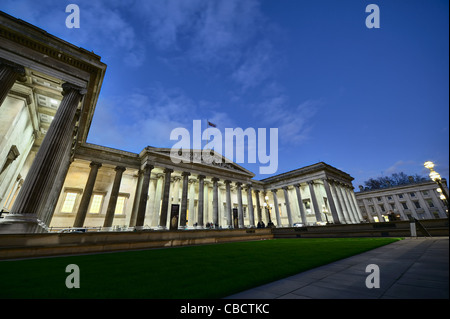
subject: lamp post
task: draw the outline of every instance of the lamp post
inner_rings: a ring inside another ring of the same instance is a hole
[[[268,203],[269,198],[267,195],[264,197],[265,203],[264,201],[263,205],[268,213],[268,223],[267,227],[274,227],[274,225],[271,220],[271,213],[270,211],[272,206],[273,205]]]
[[[441,182],[441,177],[439,173],[434,170],[435,163],[428,161],[424,163],[424,167],[425,167],[430,170],[430,174],[429,175],[430,179],[437,183],[439,187],[441,195],[440,198],[443,200],[447,207],[447,216],[450,209],[450,204],[448,195],[446,191]]]

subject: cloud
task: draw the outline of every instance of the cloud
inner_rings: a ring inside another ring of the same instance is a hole
[[[261,123],[266,126],[277,127],[279,131],[279,135],[280,143],[291,144],[299,144],[309,138],[312,129],[314,125],[313,118],[320,106],[324,103],[322,99],[312,100],[308,100],[293,106],[289,104],[287,95],[281,94],[268,99],[256,106],[261,110],[257,115]]]
[[[206,121],[205,114],[207,113],[208,119],[222,129],[227,125],[232,125],[232,119],[225,113],[218,111],[216,105],[207,101],[201,101],[201,110],[195,101],[185,94],[180,88],[166,88],[161,85],[156,84],[143,89],[137,89],[126,96],[119,96],[106,100],[101,98],[98,104],[89,136],[89,142],[102,144],[109,143],[108,146],[138,152],[148,145],[159,147],[172,147],[175,142],[170,140],[170,134],[173,129],[180,127],[185,128],[192,133],[193,120],[203,120],[202,129],[206,130]],[[206,113],[203,109],[210,109]],[[214,106],[209,108],[209,104]]]
[[[399,160],[385,170],[383,173],[385,175],[390,175],[394,173],[398,173],[404,170],[407,170],[407,172],[410,171],[411,167],[420,167],[415,161],[409,160]]]

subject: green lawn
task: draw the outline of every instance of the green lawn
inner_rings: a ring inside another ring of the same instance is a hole
[[[160,249],[76,256],[0,262],[0,298],[152,298],[159,299],[221,298],[240,291],[273,281],[396,241],[396,238],[342,238],[340,239],[282,239]],[[77,264],[80,270],[80,288],[68,289],[65,285],[66,277],[70,275],[64,271],[68,264]]]

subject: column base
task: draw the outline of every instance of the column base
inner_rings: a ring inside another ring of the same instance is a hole
[[[35,216],[32,216],[15,214],[13,215],[6,215],[4,218],[0,219],[0,234],[9,234],[32,233],[43,233],[48,232],[44,223]]]

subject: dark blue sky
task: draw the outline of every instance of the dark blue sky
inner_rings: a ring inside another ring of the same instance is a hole
[[[138,0],[112,1],[61,1],[1,0],[0,9],[37,26],[67,41],[99,54],[108,67],[89,136],[88,142],[135,152],[141,151],[145,146],[172,147],[175,142],[169,139],[171,130],[177,127],[192,128],[192,120],[211,120],[223,133],[225,128],[279,128],[278,173],[323,161],[353,175],[355,188],[366,179],[402,171],[408,174],[427,174],[422,163],[429,159],[436,163],[436,170],[448,179],[449,169],[449,30],[449,1],[312,1],[226,0],[142,1]],[[65,28],[66,6],[69,2],[80,6],[80,29]],[[372,2],[380,7],[380,29],[367,29],[365,7]],[[256,178],[268,177],[257,173],[259,164],[240,164],[256,173]]]

